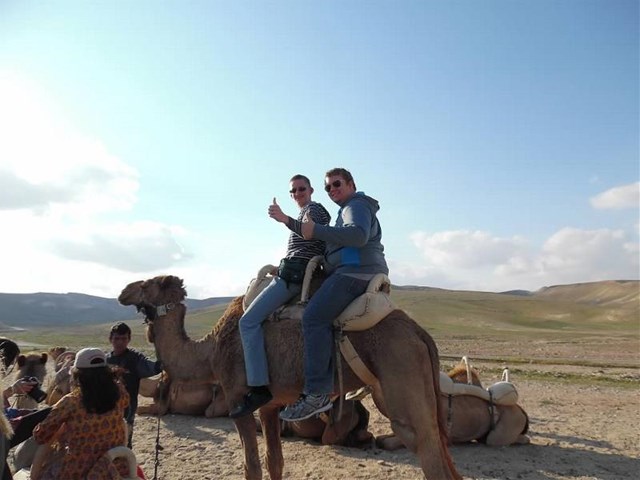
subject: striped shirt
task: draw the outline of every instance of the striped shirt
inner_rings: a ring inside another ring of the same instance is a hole
[[[301,226],[304,216],[308,213],[309,218],[316,223],[324,225],[328,225],[331,219],[331,216],[322,204],[312,201],[306,205],[301,209],[297,219],[288,218],[287,226],[291,231],[288,241],[287,250],[285,258],[302,258],[308,260],[317,255],[324,255],[325,251],[325,242],[320,240],[305,240],[301,235]]]

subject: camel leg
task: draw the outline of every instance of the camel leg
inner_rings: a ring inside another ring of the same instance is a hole
[[[389,417],[384,401],[384,397],[381,388],[379,384],[376,384],[373,389],[372,396],[374,403],[381,414],[387,418]]]
[[[418,376],[413,372],[406,372],[401,375],[393,371],[382,372],[379,378],[384,396],[384,404],[390,419],[392,429],[406,447],[417,455],[426,479],[431,480],[456,480],[461,479],[452,462],[445,439],[443,420],[438,418],[438,398],[429,359],[425,359],[422,363],[423,374]],[[412,377],[416,380],[410,385],[406,385],[403,379]],[[410,365],[406,363],[406,368],[418,368]]]
[[[266,446],[266,464],[271,480],[281,480],[284,466],[284,461],[282,451],[282,446],[280,436],[280,421],[278,415],[278,408],[268,407],[259,410],[259,414]]]
[[[393,434],[387,434],[376,437],[375,442],[376,446],[381,449],[389,451],[392,451],[405,448],[405,446],[397,436]]]
[[[526,422],[526,418],[516,406],[498,406],[499,415],[499,419],[493,430],[487,435],[486,444],[490,446],[507,446],[516,443],[524,430]]]
[[[262,480],[262,473],[259,455],[254,415],[247,415],[235,419],[234,422],[239,435],[244,452],[245,459],[244,462],[244,474],[245,480]]]
[[[140,405],[137,407],[136,414],[139,415],[158,415],[158,409],[157,404],[153,403],[153,404],[144,405]]]

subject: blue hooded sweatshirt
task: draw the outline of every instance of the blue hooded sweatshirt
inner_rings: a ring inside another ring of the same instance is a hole
[[[381,242],[382,232],[376,214],[379,209],[378,201],[361,192],[357,192],[340,207],[334,226],[315,224],[313,234],[314,239],[326,241],[325,263],[328,273],[353,274],[373,274],[380,273],[389,274],[384,254],[384,248]]]

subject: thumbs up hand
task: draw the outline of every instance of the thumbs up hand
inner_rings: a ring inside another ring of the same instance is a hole
[[[288,216],[283,213],[280,207],[277,202],[274,196],[272,204],[268,208],[268,215],[272,218],[281,223],[285,223],[286,224],[288,220]]]
[[[313,238],[313,232],[315,223],[310,217],[308,212],[306,212],[302,220],[301,232],[304,239],[309,240]]]

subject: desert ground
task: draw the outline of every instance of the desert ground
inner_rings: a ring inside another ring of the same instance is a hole
[[[638,367],[639,346],[637,340],[591,338],[574,342],[532,341],[481,341],[465,338],[454,340],[438,340],[444,371],[454,365],[459,354],[469,354],[486,386],[498,380],[502,365],[494,361],[473,359],[499,356],[529,358],[529,363],[511,366],[511,380],[517,385],[521,404],[530,417],[530,445],[493,448],[480,444],[455,445],[451,447],[452,456],[459,471],[465,479],[582,480],[614,480],[640,478],[640,371]],[[159,437],[162,449],[157,470],[157,478],[166,480],[243,479],[242,456],[239,438],[229,418],[208,419],[168,414],[160,419]],[[372,447],[364,450],[320,445],[312,441],[288,438],[283,440],[285,463],[284,478],[293,480],[348,479],[423,479],[416,457],[405,450],[388,452]],[[136,420],[134,451],[148,478],[154,478],[155,448],[158,425],[156,417],[140,416]],[[376,435],[390,432],[388,421],[378,413],[368,398],[365,403],[371,412],[370,430]]]

